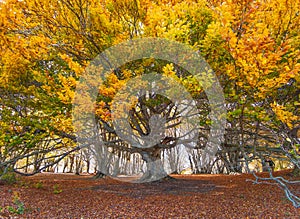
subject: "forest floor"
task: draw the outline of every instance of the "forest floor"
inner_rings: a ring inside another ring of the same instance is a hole
[[[80,219],[93,218],[299,218],[300,210],[293,207],[292,203],[286,199],[283,191],[277,185],[255,184],[247,180],[255,178],[251,174],[233,175],[171,175],[177,180],[172,180],[140,184],[124,182],[109,178],[93,180],[91,175],[79,176],[68,174],[40,174],[30,177],[22,177],[16,185],[0,185],[0,218],[76,218]],[[288,171],[275,172],[275,175],[282,175],[287,178]],[[300,195],[299,183],[293,190],[295,194]],[[264,177],[268,173],[263,173]]]

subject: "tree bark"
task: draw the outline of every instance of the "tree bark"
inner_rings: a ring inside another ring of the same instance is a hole
[[[136,182],[142,183],[149,182],[167,180],[173,178],[169,176],[165,170],[164,171],[162,160],[160,159],[160,155],[161,149],[159,148],[154,149],[156,150],[148,151],[143,151],[140,153],[142,157],[142,159],[146,162],[147,170],[143,175],[142,177],[136,180]]]
[[[99,179],[106,178],[106,175],[100,171],[97,171],[95,176],[93,176],[93,179]]]

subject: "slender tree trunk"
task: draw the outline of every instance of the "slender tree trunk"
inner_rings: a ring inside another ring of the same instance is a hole
[[[70,158],[70,166],[69,173],[72,173],[73,172],[74,162],[74,155],[73,154],[69,156]]]
[[[90,160],[88,159],[87,158],[86,163],[87,173],[91,172],[90,171]]]
[[[63,173],[67,172],[66,171],[67,166],[68,168],[68,162],[69,164],[68,160],[69,162],[69,158],[67,158],[64,160]]]
[[[79,155],[81,156],[76,156],[75,159],[75,173],[76,175],[80,175],[80,174],[82,171],[82,154]]]

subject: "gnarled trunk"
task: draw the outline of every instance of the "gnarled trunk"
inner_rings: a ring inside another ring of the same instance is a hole
[[[168,174],[164,169],[162,161],[160,157],[160,155],[161,149],[159,148],[156,149],[151,151],[144,151],[140,152],[141,155],[143,160],[146,162],[147,171],[144,173],[142,177],[135,181],[141,183],[148,182],[157,181],[171,178]]]

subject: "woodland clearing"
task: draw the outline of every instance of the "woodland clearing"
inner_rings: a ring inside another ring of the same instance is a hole
[[[283,191],[275,185],[255,184],[248,180],[255,178],[250,174],[234,175],[171,175],[177,180],[172,180],[139,184],[120,181],[109,178],[93,180],[90,175],[48,174],[43,173],[30,177],[21,178],[16,185],[0,185],[1,193],[0,204],[1,209],[0,218],[299,218],[300,210],[295,208],[286,198]],[[288,171],[275,172],[275,176],[279,175],[289,178]],[[293,190],[296,194],[300,193],[300,187],[294,187]],[[267,176],[268,173],[262,173],[258,176]],[[18,212],[20,206],[24,211]]]

